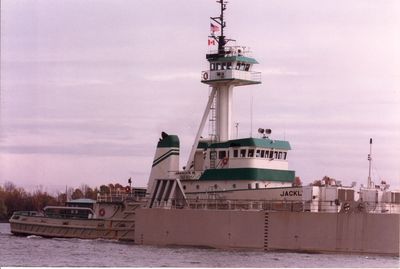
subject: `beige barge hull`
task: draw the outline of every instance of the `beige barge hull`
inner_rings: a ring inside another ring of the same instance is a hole
[[[400,214],[339,213],[284,212],[225,210],[207,210],[185,209],[176,210],[166,209],[137,209],[136,215],[135,244],[164,245],[201,246],[226,249],[250,249],[270,251],[287,251],[325,253],[354,253],[388,255],[399,256],[400,237],[399,233],[400,225]]]

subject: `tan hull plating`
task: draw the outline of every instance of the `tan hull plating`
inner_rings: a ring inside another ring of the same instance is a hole
[[[399,240],[400,214],[338,213],[286,212],[223,210],[198,210],[188,209],[176,210],[154,209],[139,209],[136,214],[137,218],[135,233],[135,242],[139,244],[170,245],[203,246],[219,248],[244,248],[270,251],[279,250],[305,252],[335,252],[373,254],[392,255],[399,256]]]

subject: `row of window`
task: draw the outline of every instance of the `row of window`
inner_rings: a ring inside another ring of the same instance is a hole
[[[260,187],[259,183],[255,183],[254,187],[255,189],[259,189]],[[253,189],[253,187],[251,183],[248,184],[248,189]],[[218,185],[216,183],[214,186],[210,186],[213,187],[215,190],[218,189]],[[232,188],[235,189],[236,189],[237,185],[236,187],[236,184],[232,184]],[[199,190],[200,188],[200,186],[198,185],[196,185],[196,189]],[[183,189],[186,190],[186,185],[183,185]],[[267,186],[268,185],[265,185],[265,189]]]
[[[228,63],[210,63],[210,70],[231,70],[233,69],[232,66],[233,66],[231,62],[226,62]],[[250,67],[250,64],[246,63],[237,62],[234,69],[238,70],[245,71],[249,71]]]
[[[287,156],[287,152],[281,151],[272,150],[254,149],[234,149],[233,152],[233,158],[264,158],[275,159],[286,160]],[[210,158],[212,159],[216,159],[217,153],[218,152],[218,159],[223,159],[227,157],[229,157],[229,151],[223,150],[219,150],[219,151],[210,152]]]

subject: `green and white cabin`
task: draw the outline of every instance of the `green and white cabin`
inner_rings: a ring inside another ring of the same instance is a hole
[[[186,165],[180,169],[179,160],[179,138],[175,135],[170,135],[163,133],[158,144],[147,189],[149,197],[153,197],[149,205],[153,205],[155,201],[167,201],[178,196],[185,198],[203,198],[211,193],[217,193],[226,198],[233,192],[287,187],[291,187],[295,177],[295,172],[289,169],[288,160],[290,145],[288,141],[275,140],[271,139],[264,134],[259,138],[252,138],[232,139],[232,108],[233,91],[236,86],[256,85],[261,83],[261,73],[252,70],[257,62],[250,54],[247,48],[242,46],[228,46],[227,43],[233,40],[227,39],[224,34],[225,24],[223,14],[226,6],[221,6],[221,16],[210,18],[218,25],[219,37],[213,31],[209,38],[218,44],[218,49],[206,54],[209,69],[201,72],[201,82],[209,86],[211,90],[205,110]],[[200,139],[207,120],[210,124],[209,139]]]

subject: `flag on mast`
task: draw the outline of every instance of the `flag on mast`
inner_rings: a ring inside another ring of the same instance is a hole
[[[214,33],[220,31],[220,30],[219,26],[215,25],[212,23],[210,23],[210,29],[212,33]]]
[[[215,40],[213,39],[208,39],[208,46],[215,45]]]

